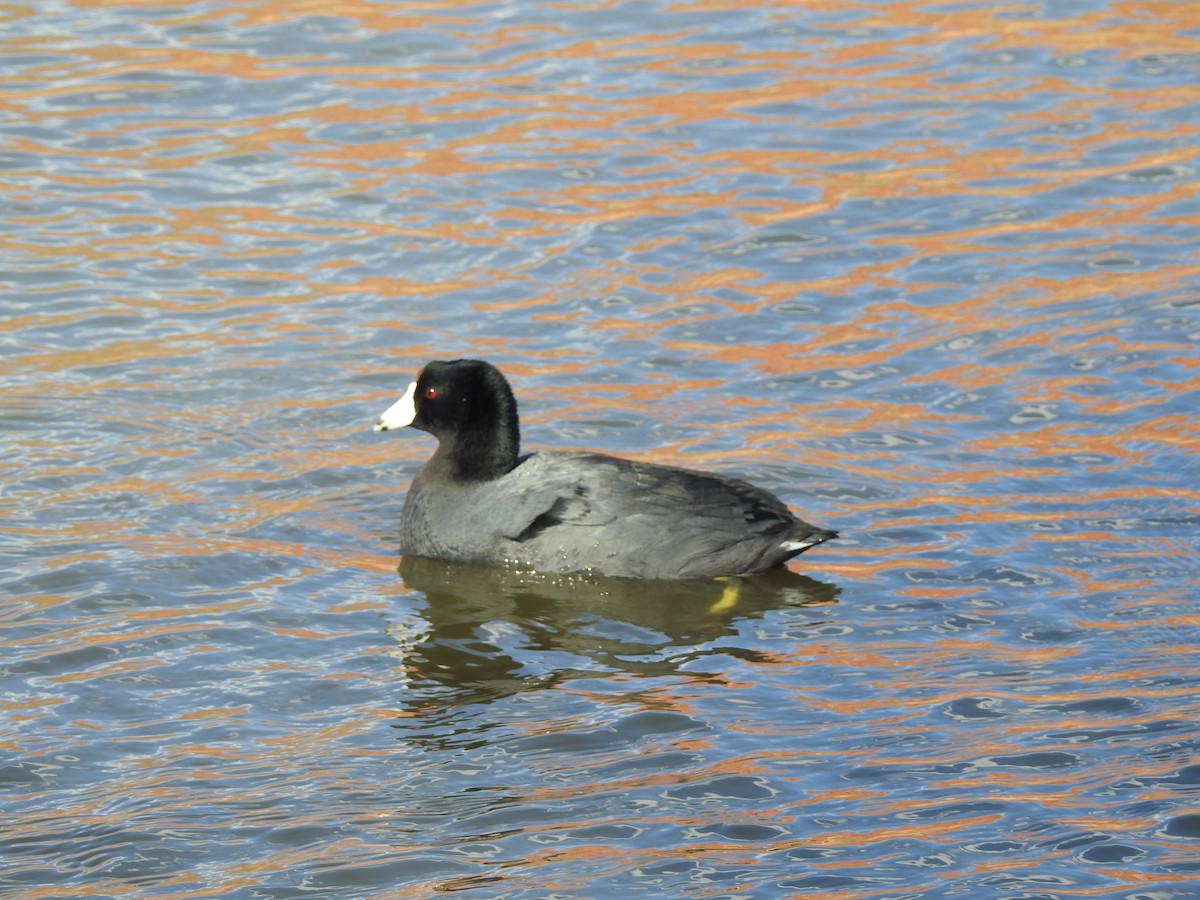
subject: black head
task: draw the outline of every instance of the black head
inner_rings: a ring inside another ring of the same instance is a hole
[[[434,361],[427,364],[418,375],[413,396],[414,416],[411,425],[434,435],[439,441],[439,449],[430,463],[436,467],[448,467],[447,476],[459,480],[489,480],[505,474],[516,465],[519,448],[519,424],[516,401],[505,377],[491,364],[481,360],[460,359],[449,361]]]

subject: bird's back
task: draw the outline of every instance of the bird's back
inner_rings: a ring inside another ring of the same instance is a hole
[[[809,547],[836,535],[798,520],[774,495],[739,479],[595,454],[552,451],[529,455],[507,474],[492,481],[427,492],[441,507],[431,509],[419,475],[406,504],[401,536],[407,553],[476,562],[513,563],[541,571],[596,571],[607,575],[652,578],[708,577],[761,572],[779,565]],[[424,537],[436,534],[440,540],[435,547]]]

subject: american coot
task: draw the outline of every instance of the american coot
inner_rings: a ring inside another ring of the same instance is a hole
[[[808,548],[837,535],[797,519],[776,496],[743,481],[718,475],[583,452],[543,451],[520,457],[517,405],[506,378],[485,361],[460,359],[428,362],[404,395],[374,424],[377,431],[411,426],[436,436],[439,447],[414,478],[401,514],[401,552],[451,562],[513,565],[542,572],[592,571],[603,575],[661,579],[713,577],[757,573],[776,567]]]

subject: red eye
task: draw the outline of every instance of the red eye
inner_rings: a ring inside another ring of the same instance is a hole
[[[437,398],[437,390],[433,387],[426,387],[423,393],[426,398],[431,400]]]

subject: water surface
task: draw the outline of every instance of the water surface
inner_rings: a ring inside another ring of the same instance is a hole
[[[0,705],[0,894],[24,897],[695,897],[1195,897],[1200,868],[1197,564],[1200,293],[1200,15],[1187,2],[876,3],[91,3],[80,0],[0,9],[0,242]],[[374,434],[369,426],[428,357],[485,356],[507,371],[520,397],[527,447],[581,447],[747,476],[841,536],[728,599],[721,585],[640,585],[451,568],[396,558],[396,525],[404,488],[432,446],[424,434]]]

